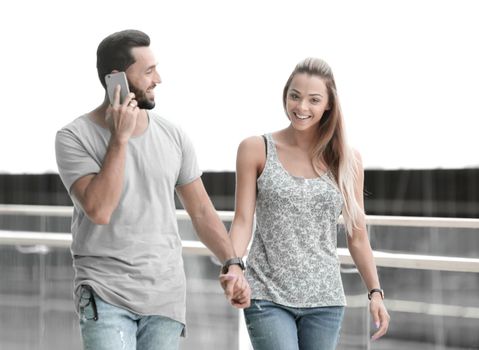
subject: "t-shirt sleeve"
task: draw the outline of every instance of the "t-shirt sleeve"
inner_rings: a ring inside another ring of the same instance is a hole
[[[56,159],[60,176],[65,187],[69,193],[74,182],[85,175],[97,173],[100,171],[100,164],[97,163],[87,151],[82,143],[74,133],[66,129],[62,129],[56,133],[55,145]]]
[[[176,186],[184,185],[192,182],[198,178],[203,174],[199,168],[199,167],[195,151],[192,143],[188,136],[180,129],[180,137],[182,157],[181,166],[177,180]]]

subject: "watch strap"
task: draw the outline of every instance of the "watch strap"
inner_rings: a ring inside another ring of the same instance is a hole
[[[380,294],[382,299],[384,299],[384,293],[383,289],[378,288],[375,288],[371,289],[368,293],[368,299],[371,300],[372,298],[372,294],[377,293],[379,293]]]
[[[240,257],[237,257],[226,260],[223,264],[222,269],[222,273],[225,274],[228,272],[229,266],[234,265],[239,265],[242,270],[245,270],[245,267],[243,261]]]

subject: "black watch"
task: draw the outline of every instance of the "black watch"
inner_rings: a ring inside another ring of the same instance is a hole
[[[374,293],[378,293],[380,294],[382,299],[384,299],[384,293],[383,289],[377,288],[373,288],[375,289],[371,289],[368,293],[368,299],[371,300],[372,298],[372,294]]]
[[[229,267],[229,266],[234,265],[239,265],[240,267],[243,271],[245,270],[245,266],[242,259],[238,257],[234,257],[236,258],[229,259],[225,261],[223,265],[221,270],[222,274],[224,274],[228,273]]]

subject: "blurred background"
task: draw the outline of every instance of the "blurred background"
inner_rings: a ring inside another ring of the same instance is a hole
[[[342,229],[339,239],[343,281],[349,301],[339,349],[479,349],[479,167],[477,135],[479,63],[477,10],[474,1],[279,1],[273,3],[257,1],[110,1],[95,2],[25,1],[6,4],[0,14],[2,54],[0,157],[0,349],[81,349],[81,342],[72,300],[72,272],[69,245],[71,202],[58,177],[54,154],[55,131],[102,102],[104,93],[96,75],[96,48],[102,39],[113,32],[131,27],[149,33],[163,83],[156,88],[157,112],[185,130],[194,143],[208,192],[228,227],[234,207],[234,172],[236,149],[242,139],[287,127],[287,120],[282,109],[281,96],[284,83],[297,62],[310,55],[324,58],[333,68],[351,145],[361,151],[365,167],[365,185],[368,228],[392,321],[388,335],[378,342],[369,342],[371,332],[364,287],[354,267],[349,263]],[[185,266],[188,282],[188,338],[182,340],[182,349],[250,349],[240,313],[227,305],[217,281],[218,267],[207,252],[187,249],[197,239],[178,202],[180,230],[185,244]]]

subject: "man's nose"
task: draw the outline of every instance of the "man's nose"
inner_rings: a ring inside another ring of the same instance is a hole
[[[160,84],[162,81],[160,76],[158,72],[155,72],[154,81],[156,84]]]

